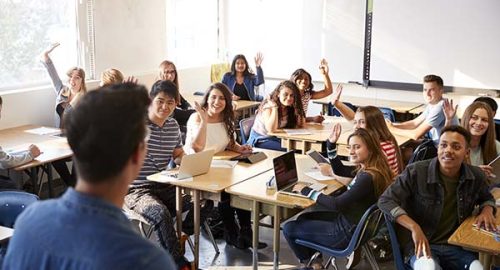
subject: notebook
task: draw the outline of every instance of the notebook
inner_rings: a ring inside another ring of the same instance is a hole
[[[161,175],[172,179],[169,180],[180,180],[193,177],[199,175],[204,174],[208,172],[210,168],[213,156],[215,152],[213,149],[183,156],[179,169],[180,170],[168,171],[162,171]]]
[[[323,189],[327,186],[325,184],[305,182],[299,182],[298,177],[295,156],[294,151],[290,151],[286,153],[273,159],[273,163],[276,185],[279,194],[283,194],[301,197],[307,197],[303,195],[292,191],[295,184],[300,183],[310,187],[311,188],[318,191]]]

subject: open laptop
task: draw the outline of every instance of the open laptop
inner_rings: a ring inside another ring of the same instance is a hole
[[[179,170],[166,171],[162,171],[161,175],[168,177],[173,179],[171,180],[180,180],[188,178],[207,173],[210,168],[213,156],[215,152],[213,149],[200,152],[183,156],[179,169]]]
[[[305,182],[298,182],[298,177],[295,156],[294,152],[291,151],[284,154],[273,159],[273,163],[276,185],[279,194],[283,194],[302,197],[307,197],[299,193],[296,193],[292,191],[295,184],[300,183],[318,191],[323,189],[327,186],[325,184]]]

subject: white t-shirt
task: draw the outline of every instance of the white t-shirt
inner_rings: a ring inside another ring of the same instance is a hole
[[[483,159],[481,146],[479,146],[475,148],[471,148],[470,155],[470,159],[471,165],[477,166],[482,165],[488,165],[486,164],[485,164]],[[497,155],[500,153],[500,142],[495,140],[495,144]]]
[[[214,149],[216,154],[217,153],[225,150],[228,145],[230,141],[228,134],[223,122],[218,123],[207,123],[207,130],[205,146],[204,150]],[[194,122],[194,117],[190,117],[187,123],[187,127],[186,140],[184,146],[184,150],[187,154],[191,154],[195,152],[191,146],[194,139],[199,130],[199,123]]]

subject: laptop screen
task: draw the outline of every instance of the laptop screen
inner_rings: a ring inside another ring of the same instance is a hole
[[[295,157],[293,150],[280,156],[273,159],[273,163],[276,183],[278,190],[281,190],[298,181]]]

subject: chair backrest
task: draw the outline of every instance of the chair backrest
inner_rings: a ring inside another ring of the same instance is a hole
[[[251,129],[254,123],[255,119],[255,117],[251,117],[249,118],[245,118],[241,120],[240,120],[239,124],[240,130],[241,140],[241,144],[246,144],[247,141],[249,137]]]
[[[13,228],[15,221],[20,213],[26,209],[26,207],[37,201],[39,199],[36,195],[29,193],[18,191],[0,191],[0,225],[6,227]]]
[[[434,141],[430,139],[426,139],[428,140],[423,141],[414,151],[412,156],[408,163],[409,164],[419,161],[425,160],[433,158],[437,156],[437,149],[434,144]]]
[[[404,270],[411,269],[411,267],[404,262],[404,258],[401,252],[401,250],[397,235],[395,229],[392,219],[388,214],[384,214],[385,223],[389,234],[392,249],[393,253],[393,258],[396,269],[400,270]]]
[[[382,217],[382,213],[380,209],[375,204],[368,208],[365,212],[359,222],[354,232],[351,240],[347,248],[352,248],[353,251],[375,236],[380,228]]]
[[[341,117],[342,115],[330,102],[328,105],[328,115],[331,116],[336,116]],[[358,110],[357,109],[357,107],[352,104],[348,102],[343,102],[343,103],[354,111]]]
[[[379,107],[379,109],[382,113],[385,119],[387,119],[392,122],[395,122],[395,115],[393,110],[389,108],[385,107]]]

